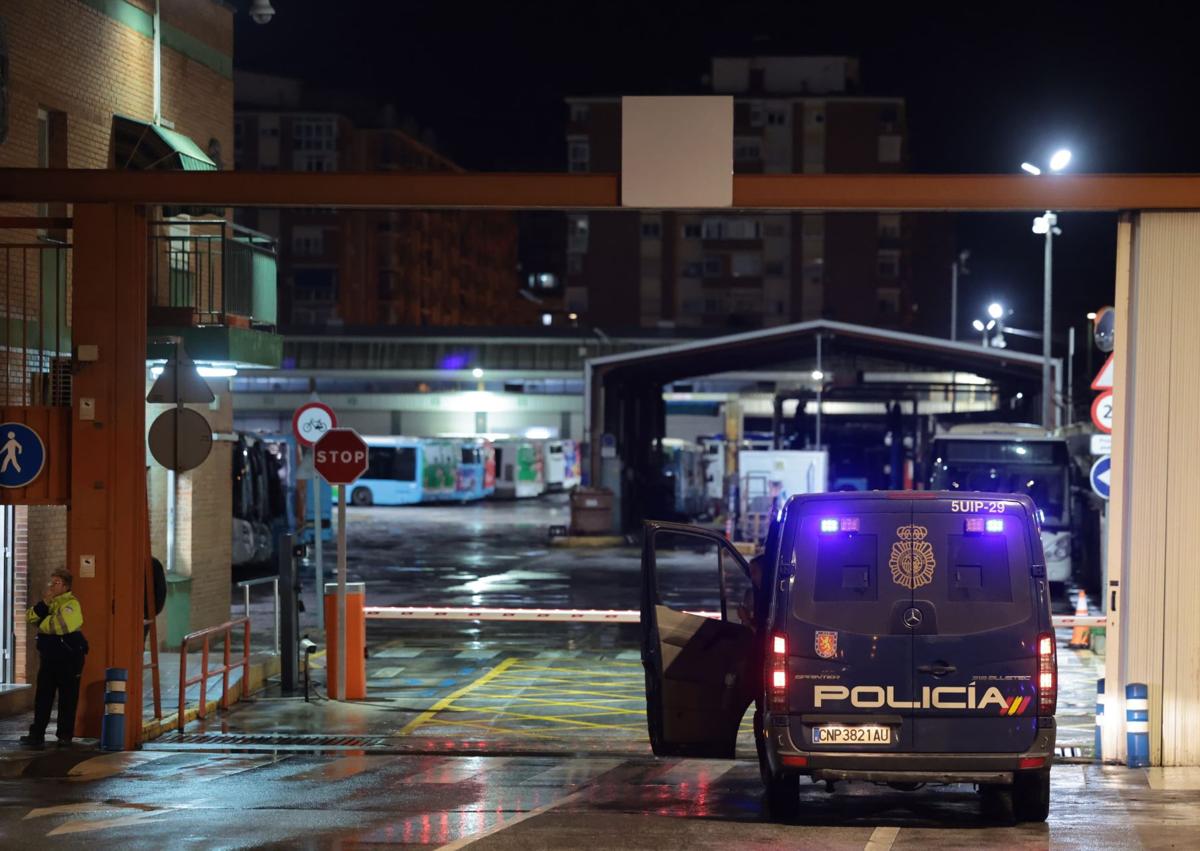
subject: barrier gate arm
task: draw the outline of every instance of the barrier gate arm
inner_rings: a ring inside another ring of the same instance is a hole
[[[459,620],[527,622],[620,623],[640,623],[639,610],[547,609],[488,607],[413,607],[365,606],[364,611],[365,618],[389,620]],[[1103,626],[1107,623],[1106,616],[1080,616],[1071,615],[1052,617],[1054,627]],[[716,619],[720,619],[720,613],[709,611],[688,611],[684,613]]]

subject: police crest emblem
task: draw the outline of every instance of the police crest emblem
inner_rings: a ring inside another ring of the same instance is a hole
[[[816,631],[815,634],[814,646],[815,652],[818,657],[827,659],[834,658],[837,654],[837,632],[831,631]]]
[[[893,580],[897,584],[912,590],[931,583],[936,565],[932,545],[926,538],[928,531],[926,527],[914,525],[898,527],[897,534],[899,540],[893,543],[889,564]]]

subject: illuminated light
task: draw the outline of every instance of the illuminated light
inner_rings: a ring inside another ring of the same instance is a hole
[[[550,326],[552,323],[552,315],[549,313],[543,313],[541,316],[541,322],[543,326]]]
[[[1042,672],[1039,676],[1039,687],[1042,689],[1050,689],[1054,688],[1054,675],[1050,672]]]
[[[1049,636],[1043,636],[1039,642],[1039,654],[1043,656],[1049,656],[1053,650],[1053,639]]]
[[[578,314],[574,312],[572,312],[568,314],[568,319],[571,321],[576,321],[578,318]]]
[[[1018,769],[1029,769],[1040,768],[1045,765],[1045,757],[1023,757],[1019,759]]]
[[[1036,176],[1041,174],[1041,169],[1031,163],[1023,162],[1020,167],[1024,171],[1032,175]]]
[[[966,518],[964,525],[965,532],[970,533],[980,533],[984,531],[984,522],[983,518],[976,517]]]
[[[839,528],[839,521],[835,518],[825,518],[820,521],[820,530],[824,533],[830,533],[837,532]]]
[[[780,670],[774,670],[772,677],[772,687],[776,689],[782,689],[786,688],[786,671]]]
[[[993,319],[999,319],[1003,317],[1004,313],[1004,308],[999,302],[993,302],[988,306],[987,311],[988,315]]]
[[[196,370],[199,375],[204,378],[228,378],[235,377],[238,373],[236,368],[230,367],[204,366],[197,366]]]
[[[813,381],[821,381],[824,379],[825,375],[823,371],[819,369],[814,369],[811,373],[811,377]]]
[[[472,374],[474,378],[479,379],[484,376],[484,369],[477,367],[472,370]]]
[[[1060,149],[1053,154],[1049,162],[1049,166],[1052,171],[1061,171],[1070,163],[1072,156],[1071,150],[1065,149]]]
[[[996,325],[996,320],[992,319],[993,320],[989,320],[985,327],[989,331],[993,329]]]
[[[805,767],[808,765],[807,756],[789,755],[782,756],[782,761],[785,766],[796,767]]]
[[[990,533],[998,533],[1004,531],[1004,520],[997,518],[990,518],[986,520],[986,531]]]
[[[843,532],[860,532],[860,518],[854,517],[843,517],[840,522],[840,530]]]
[[[1097,312],[1089,312],[1086,315],[1086,319],[1094,321],[1097,317]]]
[[[526,430],[525,435],[526,438],[532,440],[546,440],[551,438],[551,433],[549,429],[544,427],[532,427]]]
[[[975,319],[972,324],[975,330],[982,333],[985,329],[983,322],[978,319]]]
[[[160,377],[163,371],[163,366],[154,366],[150,368],[151,376],[156,379]]]
[[[773,639],[773,652],[778,655],[786,655],[787,649],[786,637],[782,635],[776,635]]]

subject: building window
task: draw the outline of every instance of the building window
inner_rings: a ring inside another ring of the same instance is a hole
[[[335,117],[329,116],[299,116],[292,119],[292,137],[293,151],[337,151],[337,121]]]
[[[567,256],[567,273],[573,275],[579,275],[583,273],[583,255],[578,253],[569,253]]]
[[[295,300],[299,302],[313,302],[332,301],[336,298],[337,288],[337,270],[328,268],[301,268],[294,271],[294,286]]]
[[[899,163],[901,159],[902,140],[900,135],[880,135],[878,138],[878,161],[881,163]]]
[[[765,274],[769,276],[775,276],[780,277],[784,275],[784,262],[776,260],[765,263]]]
[[[751,137],[740,137],[735,139],[734,144],[734,158],[735,162],[758,161],[762,159],[762,145],[760,139]]]
[[[588,308],[588,292],[586,287],[568,287],[565,296],[567,311],[581,313],[586,312]]]
[[[900,312],[900,290],[897,288],[881,288],[877,290],[878,311],[881,315],[890,316],[897,316]]]
[[[649,239],[661,238],[661,221],[653,220],[651,221],[643,221],[641,224],[641,237]]]
[[[574,123],[586,123],[590,118],[590,105],[583,103],[572,103],[570,106],[570,120]]]
[[[896,250],[879,250],[877,257],[877,270],[879,277],[886,278],[895,278],[899,276],[900,270],[900,252]]]
[[[704,239],[717,240],[746,240],[759,239],[761,235],[761,226],[758,220],[751,218],[705,218],[702,224],[702,235]]]
[[[296,171],[319,172],[337,171],[337,155],[332,153],[297,153],[292,156]]]
[[[318,257],[324,254],[323,238],[324,234],[323,228],[307,226],[293,227],[292,234],[292,253],[298,257]]]
[[[786,126],[787,122],[787,113],[783,111],[774,110],[767,113],[767,124],[771,126]]]
[[[901,223],[901,218],[900,214],[890,213],[885,213],[878,216],[878,235],[881,240],[898,240],[900,237]]]
[[[782,222],[776,221],[765,223],[762,227],[762,232],[765,237],[772,237],[777,238],[785,236],[785,228]]]
[[[588,216],[583,214],[573,214],[568,216],[568,252],[584,252],[588,251],[589,223]]]
[[[751,104],[749,108],[749,122],[751,127],[761,127],[764,125],[765,113],[761,104]]]
[[[738,252],[731,255],[731,273],[734,278],[747,277],[758,277],[762,275],[763,269],[762,256],[756,253],[746,252]]]
[[[588,138],[573,138],[568,140],[568,172],[588,172],[590,168],[590,144]]]
[[[703,276],[707,278],[721,277],[725,268],[723,262],[721,255],[705,255],[703,262]]]
[[[558,288],[559,283],[557,275],[553,273],[543,272],[528,275],[527,280],[529,289],[536,290],[554,290]]]

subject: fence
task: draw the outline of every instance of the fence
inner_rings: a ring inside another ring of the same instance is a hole
[[[177,326],[208,325],[274,325],[276,321],[275,302],[276,253],[274,240],[266,235],[220,220],[198,221],[156,221],[151,225],[148,291],[152,325]]]
[[[238,665],[242,666],[242,696],[246,694],[249,686],[250,640],[250,618],[244,617],[190,633],[182,639],[180,653],[179,701],[178,707],[177,728],[182,733],[186,723],[187,687],[199,682],[199,700],[198,717],[205,719],[207,711],[207,683],[209,678],[219,672],[222,676],[222,691],[219,705],[221,709],[228,709],[229,672]],[[223,645],[224,664],[218,669],[208,669],[210,636],[223,633],[224,638]],[[201,672],[192,678],[187,677],[187,657],[189,644],[197,640],[202,641]],[[235,664],[231,664],[231,652],[232,630],[239,626],[243,626],[243,657]]]

